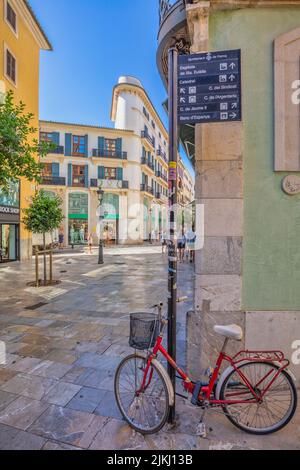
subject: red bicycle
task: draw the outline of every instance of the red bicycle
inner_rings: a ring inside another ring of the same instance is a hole
[[[289,362],[281,351],[241,351],[233,357],[225,352],[229,340],[241,341],[243,337],[243,330],[237,325],[213,327],[216,333],[225,337],[224,345],[219,355],[216,366],[207,383],[193,382],[168,354],[162,343],[167,320],[162,317],[163,303],[152,307],[158,309],[158,314],[150,313],[131,314],[130,345],[137,350],[147,350],[143,353],[137,352],[127,357],[120,363],[115,376],[115,395],[119,409],[127,423],[138,432],[144,434],[152,434],[158,432],[165,424],[169,415],[170,408],[174,403],[175,392],[168,374],[162,363],[157,360],[158,353],[162,354],[167,361],[176,371],[186,392],[192,396],[192,404],[202,408],[204,417],[205,411],[212,408],[221,408],[227,418],[240,429],[248,433],[260,435],[275,433],[287,425],[294,416],[297,405],[297,394],[293,378],[288,369]],[[220,371],[224,361],[230,364],[220,377]]]

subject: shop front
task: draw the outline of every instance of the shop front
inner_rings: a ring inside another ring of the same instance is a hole
[[[20,220],[20,205],[19,182],[11,183],[9,193],[7,194],[0,192],[0,263],[5,263],[19,260],[19,242]]]
[[[104,242],[109,245],[117,245],[119,242],[119,196],[115,194],[109,193],[105,193],[103,199],[103,215],[104,219],[103,226],[103,234]]]
[[[70,193],[69,196],[69,207],[68,220],[69,242],[70,245],[84,245],[87,243],[88,235],[88,194],[82,193]]]

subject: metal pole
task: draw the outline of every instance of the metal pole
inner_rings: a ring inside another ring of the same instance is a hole
[[[38,247],[36,247],[35,256],[35,263],[36,279],[36,286],[38,289],[39,285],[39,252]]]
[[[177,308],[177,251],[175,243],[176,222],[177,218],[176,210],[177,200],[177,161],[178,143],[177,94],[178,53],[176,48],[171,48],[168,53],[169,73],[168,87],[169,103],[169,208],[171,209],[169,212],[170,232],[169,254],[168,290],[169,290],[168,299],[168,351],[171,357],[176,361],[176,330]],[[169,364],[168,371],[175,391],[176,393],[176,371]],[[173,424],[175,420],[176,405],[174,400],[174,406],[170,408],[169,423]]]
[[[99,190],[98,192],[99,200],[99,204],[100,216],[99,221],[100,219],[99,238],[99,244],[98,263],[99,265],[103,265],[104,264],[103,245],[103,234],[102,229],[103,231],[102,223],[104,219],[104,217],[102,213],[102,207],[103,191]]]
[[[52,284],[53,280],[53,253],[51,248],[50,250],[50,284]]]

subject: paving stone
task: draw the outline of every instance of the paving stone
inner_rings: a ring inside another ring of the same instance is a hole
[[[57,442],[51,441],[47,441],[43,447],[43,450],[52,451],[69,451],[78,450],[76,451],[82,450],[81,448],[65,444]]]
[[[93,413],[107,393],[105,390],[100,390],[93,388],[83,387],[69,403],[68,402],[67,408],[73,409],[78,411],[82,411],[86,412]]]
[[[28,451],[35,450],[41,450],[44,445],[47,439],[23,431],[19,431],[16,435],[11,438],[10,441],[5,444],[2,448],[2,450],[13,450],[11,451],[20,450]]]
[[[43,400],[49,403],[60,406],[64,406],[68,404],[73,397],[81,390],[81,386],[76,385],[64,382],[59,382],[50,389],[50,390],[43,398]]]
[[[20,397],[8,405],[5,409],[0,412],[0,423],[8,425],[22,430],[26,430],[44,411],[48,408],[49,404],[34,400],[24,397]]]
[[[60,363],[56,363],[52,361],[42,361],[36,366],[29,370],[28,369],[28,373],[34,375],[42,377],[51,378],[57,380],[61,379],[64,375],[65,375],[72,369],[71,365],[62,364]]]
[[[29,431],[35,434],[45,437],[50,440],[59,441],[68,444],[74,445],[79,447],[88,448],[95,436],[99,431],[105,420],[91,414],[72,410],[67,408],[63,408],[55,406],[51,406],[39,419],[38,418],[30,428]]]
[[[118,365],[120,362],[119,358],[110,357],[102,355],[90,353],[85,353],[87,354],[84,354],[77,360],[75,365],[84,367],[97,368],[105,370],[115,370]]]
[[[19,372],[26,372],[30,370],[34,367],[38,365],[41,361],[39,359],[27,357],[17,362],[16,364],[12,365],[11,365],[10,369]]]
[[[17,395],[1,391],[0,392],[0,411],[2,411],[4,409],[13,401],[18,397]]]
[[[16,375],[17,375],[17,372],[9,369],[1,369],[0,367],[0,387],[5,383],[11,379]]]
[[[1,390],[12,393],[37,400],[41,400],[46,394],[57,382],[51,379],[42,378],[23,374],[19,374],[1,386]]]
[[[77,384],[82,385],[88,387],[97,388],[101,388],[101,385],[108,375],[108,372],[104,370],[100,369],[96,369],[86,368],[83,373],[77,378],[76,383]]]
[[[50,361],[57,362],[69,365],[72,365],[77,359],[76,355],[74,355],[68,351],[60,350],[52,350],[45,358],[45,359]]]
[[[20,431],[18,429],[8,426],[0,424],[0,448],[2,451]]]
[[[76,383],[79,378],[80,377],[84,374],[87,369],[83,367],[73,366],[72,367],[69,372],[67,372],[63,378],[65,382]]]
[[[104,424],[104,425],[96,436],[92,443],[90,447],[91,450],[116,450],[114,449],[123,450],[149,450],[144,438],[142,435],[135,432],[125,423],[114,419],[108,419]]]
[[[105,395],[98,406],[95,411],[95,414],[102,416],[114,418],[122,420],[122,416],[117,406],[117,404],[115,398],[114,392],[107,391]]]

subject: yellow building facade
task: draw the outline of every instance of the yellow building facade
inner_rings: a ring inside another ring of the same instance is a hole
[[[38,129],[39,125],[39,62],[40,50],[52,50],[51,46],[36,17],[29,4],[26,0],[0,0],[0,91],[4,92],[9,90],[13,90],[15,102],[23,101],[26,106],[26,111],[34,114],[33,126]],[[25,260],[30,258],[32,250],[32,235],[25,230],[21,222],[23,208],[27,208],[36,186],[22,178],[19,188],[14,188],[12,196],[8,198],[0,195],[0,262],[13,261],[18,259]],[[38,138],[38,130],[35,137]]]

